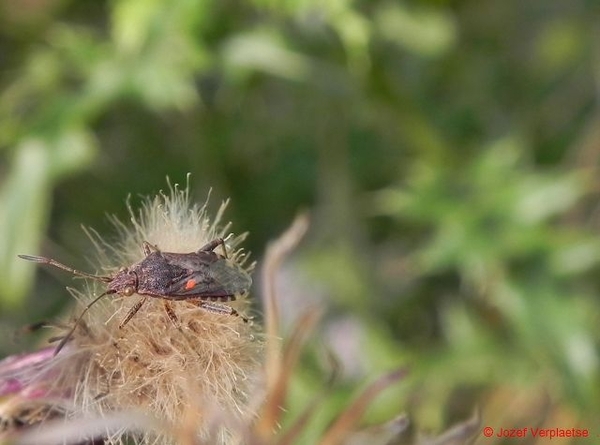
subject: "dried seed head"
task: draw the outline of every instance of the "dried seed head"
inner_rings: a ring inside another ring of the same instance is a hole
[[[75,329],[71,340],[50,364],[57,376],[51,392],[68,400],[72,417],[96,417],[122,411],[138,411],[158,419],[172,430],[164,435],[148,432],[137,438],[137,443],[167,443],[184,420],[189,423],[190,412],[194,413],[195,436],[201,437],[206,434],[206,420],[212,414],[206,411],[216,409],[230,417],[247,423],[253,415],[248,408],[248,396],[253,390],[261,362],[262,344],[256,323],[246,321],[249,303],[246,295],[237,295],[237,301],[228,303],[240,316],[206,310],[189,301],[170,301],[165,311],[165,299],[148,297],[141,309],[125,326],[119,327],[129,311],[142,297],[135,294],[131,296],[107,296],[94,305]],[[104,240],[95,232],[91,232],[98,254],[100,268],[109,273],[142,260],[144,256],[141,244],[145,241],[165,252],[188,253],[196,250],[216,238],[224,238],[230,261],[240,267],[247,258],[239,246],[245,235],[229,236],[229,224],[222,225],[221,220],[226,203],[221,206],[214,220],[210,220],[206,213],[206,206],[191,205],[187,188],[182,191],[175,186],[170,190],[144,202],[139,213],[130,208],[131,225],[114,220],[121,240],[114,244]],[[102,283],[88,282],[86,290],[70,291],[83,306],[104,290]],[[123,432],[110,433],[108,444],[124,443]],[[224,430],[219,433],[221,443],[227,443],[230,433]]]

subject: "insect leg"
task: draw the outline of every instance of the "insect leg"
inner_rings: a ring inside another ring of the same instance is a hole
[[[153,252],[158,251],[158,247],[154,246],[146,241],[144,241],[142,246],[145,256],[147,256],[151,254]]]
[[[147,299],[147,297],[145,297],[141,299],[131,308],[126,316],[119,326],[120,329],[124,327],[131,319],[140,309]]]
[[[105,388],[92,399],[95,401],[100,400],[104,398],[110,394],[110,377],[106,375],[104,381],[98,383],[102,383],[104,387]]]
[[[204,246],[199,249],[198,252],[209,252],[214,250],[217,246],[221,245],[224,253],[225,258],[227,258],[228,257],[226,247],[223,238],[216,238],[216,239],[210,242]]]
[[[167,300],[163,300],[164,307],[167,314],[170,319],[174,324],[175,326],[179,327],[179,321],[172,307],[168,301]]]
[[[245,322],[248,322],[248,319],[240,315],[238,311],[231,307],[223,304],[209,302],[203,301],[198,301],[197,306],[209,312],[218,314],[231,315],[239,317]]]

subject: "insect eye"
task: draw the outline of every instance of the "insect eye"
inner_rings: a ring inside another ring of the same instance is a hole
[[[131,286],[129,286],[125,288],[122,293],[123,293],[124,296],[130,296],[134,294],[135,293],[135,289]]]

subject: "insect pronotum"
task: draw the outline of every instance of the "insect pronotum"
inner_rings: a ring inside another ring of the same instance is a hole
[[[72,335],[83,316],[95,303],[106,295],[115,294],[126,296],[137,294],[143,297],[130,310],[119,327],[123,328],[138,311],[149,297],[165,299],[165,309],[169,317],[175,321],[176,317],[169,304],[171,300],[185,300],[193,302],[205,310],[216,313],[240,316],[236,310],[219,302],[234,301],[237,295],[247,292],[252,284],[252,280],[248,273],[240,267],[227,260],[225,245],[223,238],[217,238],[194,252],[182,254],[161,251],[147,242],[143,242],[144,259],[128,267],[124,267],[111,276],[101,276],[79,271],[50,258],[38,256],[18,255],[22,259],[53,266],[67,271],[73,274],[107,283],[107,290],[97,297],[85,307],[70,330],[62,339],[56,349],[55,354],[60,351]],[[223,247],[224,257],[214,251],[219,245]]]

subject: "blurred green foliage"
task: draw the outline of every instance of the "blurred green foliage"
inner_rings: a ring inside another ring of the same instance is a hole
[[[264,245],[284,228],[301,206],[313,209],[313,239],[301,258],[306,278],[326,290],[321,304],[332,308],[331,319],[349,317],[362,346],[348,360],[360,369],[347,383],[402,364],[410,366],[412,379],[369,415],[379,421],[404,408],[412,413],[418,424],[438,430],[482,407],[485,423],[500,427],[544,421],[546,413],[592,428],[600,413],[599,300],[598,174],[600,139],[597,99],[597,4],[587,1],[343,1],[123,0],[118,2],[51,0],[24,3],[0,1],[0,248],[2,324],[10,328],[53,315],[68,301],[58,279],[42,274],[44,292],[33,292],[34,267],[16,260],[16,253],[44,253],[81,267],[88,243],[80,223],[110,234],[105,213],[125,215],[125,196],[150,193],[165,187],[165,176],[181,183],[189,171],[198,200],[213,186],[213,202],[231,196],[234,230],[250,230],[249,247],[259,259]],[[534,402],[547,393],[546,402],[509,421],[498,401],[505,392]],[[313,369],[298,377],[292,415],[320,385]],[[341,395],[327,403],[331,412],[348,397]]]

